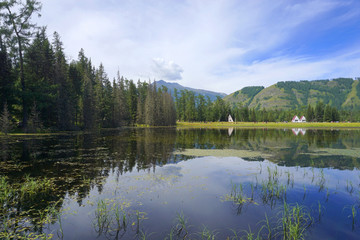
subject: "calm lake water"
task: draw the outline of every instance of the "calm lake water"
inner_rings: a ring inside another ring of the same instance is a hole
[[[306,239],[360,239],[360,130],[250,129],[190,129],[158,128],[153,129],[127,129],[90,134],[72,134],[26,137],[13,136],[0,138],[1,153],[0,158],[0,238],[26,236],[35,237],[44,236],[56,239],[238,239],[251,235],[265,239],[282,239],[286,231],[298,224],[297,236],[304,235]]]

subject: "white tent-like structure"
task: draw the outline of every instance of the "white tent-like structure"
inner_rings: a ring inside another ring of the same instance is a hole
[[[231,116],[230,114],[228,117],[228,122],[234,122],[232,117]]]
[[[298,122],[300,122],[299,118],[297,118],[299,117],[295,115],[292,120],[293,123]]]
[[[300,118],[300,122],[306,122],[306,120],[305,116],[303,116]]]

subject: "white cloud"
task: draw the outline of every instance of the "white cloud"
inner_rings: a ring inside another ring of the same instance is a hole
[[[154,58],[153,60],[154,64],[153,68],[158,77],[163,80],[167,80],[172,81],[177,80],[181,80],[182,78],[181,73],[182,75],[183,70],[181,67],[172,61],[165,61],[164,59],[160,58]]]
[[[127,78],[147,80],[151,79],[180,80],[186,86],[230,93],[245,86],[256,85],[270,85],[278,81],[322,78],[326,76],[360,76],[360,68],[352,64],[359,62],[360,56],[349,58],[344,56],[360,48],[357,46],[321,56],[315,56],[311,53],[299,55],[286,53],[289,45],[322,18],[329,18],[329,24],[318,24],[313,32],[320,32],[331,28],[340,22],[352,20],[359,18],[360,13],[356,11],[348,12],[331,19],[328,15],[344,4],[342,0],[315,0],[293,1],[243,0],[205,1],[201,0],[169,1],[154,0],[150,3],[146,0],[133,1],[97,0],[43,0],[41,24],[48,25],[48,32],[58,31],[64,43],[65,51],[75,60],[80,48],[84,48],[86,54],[97,67],[102,62],[111,78],[118,71]],[[300,44],[307,45],[307,36]]]

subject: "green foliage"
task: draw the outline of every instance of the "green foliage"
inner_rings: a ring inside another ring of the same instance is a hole
[[[324,109],[327,104],[337,109],[354,110],[359,106],[358,96],[360,96],[360,88],[359,84],[353,84],[359,82],[350,78],[337,78],[339,79],[328,80],[306,81],[295,81],[279,82],[274,85],[264,89],[260,87],[249,87],[235,92],[224,98],[225,101],[231,103],[233,107],[239,104],[250,107],[254,107],[257,109],[265,108],[267,110],[272,110],[281,109],[285,110],[298,109],[309,104],[313,107],[321,101],[324,103]],[[323,115],[320,119],[316,119],[319,121],[323,121]]]
[[[2,113],[1,112],[0,119],[0,131],[6,135],[12,130],[13,126],[11,119],[10,112],[9,114],[7,103],[5,102]]]
[[[157,90],[156,83],[152,83],[154,84],[149,85],[146,95],[144,111],[145,119],[145,124],[152,126],[174,126],[176,123],[176,116],[175,105],[171,96],[164,88],[163,92],[161,89]]]
[[[265,88],[262,86],[253,86],[251,87],[245,87],[241,89],[241,93],[242,93],[246,95],[250,98],[255,96],[257,94],[262,90]]]
[[[24,130],[27,126],[28,114],[28,102],[27,95],[29,92],[25,79],[24,60],[23,53],[28,43],[35,32],[36,24],[31,23],[31,18],[34,14],[38,14],[40,16],[41,3],[35,0],[28,0],[25,2],[21,0],[11,0],[7,1],[2,1],[0,5],[0,16],[2,20],[3,25],[1,26],[2,32],[5,36],[7,44],[9,44],[11,49],[11,53],[19,64],[19,70],[21,90],[20,99],[21,97],[22,112],[23,124]]]

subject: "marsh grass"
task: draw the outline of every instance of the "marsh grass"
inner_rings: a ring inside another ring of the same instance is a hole
[[[257,204],[254,200],[254,195],[255,189],[253,184],[251,182],[250,187],[251,197],[247,197],[244,189],[244,185],[242,183],[236,184],[231,182],[231,189],[230,194],[226,194],[226,195],[222,197],[222,201],[228,202],[226,201],[232,202],[239,207],[237,207],[238,211],[238,215],[241,214],[242,208],[245,205],[243,204],[250,203]]]
[[[52,180],[47,178],[39,179],[32,178],[28,175],[26,175],[24,181],[21,185],[19,191],[20,189],[20,198],[24,201],[32,200],[33,199],[39,195],[41,195],[49,193],[54,190],[55,186]]]
[[[40,231],[45,226],[51,223],[55,223],[57,220],[59,202],[50,202],[45,208],[41,205],[43,200],[47,198],[55,192],[55,185],[52,179],[44,178],[33,178],[28,175],[25,175],[21,182],[10,183],[7,177],[0,176],[0,239],[49,239],[53,237],[53,234],[45,234]],[[32,203],[41,206],[37,211],[35,207],[29,205]],[[19,206],[23,206],[20,210]]]
[[[270,204],[270,206],[275,206],[278,200],[286,200],[287,190],[287,185],[279,183],[280,182],[276,179],[269,178],[267,181],[262,181],[261,186],[261,196],[262,202],[266,204]]]
[[[355,228],[356,221],[356,217],[358,213],[358,208],[360,207],[356,204],[352,204],[354,205],[346,206],[344,207],[343,210],[344,211],[348,209],[349,209],[350,213],[348,216],[349,219],[351,219],[352,230],[356,229]]]
[[[206,240],[215,240],[218,233],[214,230],[215,231],[211,231],[205,226],[203,226],[202,231],[197,234],[200,237],[197,239]]]
[[[253,233],[249,225],[249,229],[248,231],[246,230],[241,231],[245,233],[244,234],[241,238],[241,239],[252,240],[261,240],[260,234],[260,230],[256,236],[255,237],[255,233]]]
[[[281,231],[279,232],[283,239],[305,239],[306,234],[306,230],[314,223],[314,221],[311,215],[304,206],[296,205],[292,206],[284,202],[283,209],[280,213],[279,222],[279,226],[281,226]]]
[[[125,200],[123,201],[116,201],[112,199],[101,199],[97,201],[96,208],[94,212],[94,216],[93,225],[95,231],[99,236],[103,235],[109,238],[121,238],[128,231],[128,226],[135,232],[138,237],[145,237],[149,235],[141,229],[141,224],[143,220],[147,219],[146,214],[147,213],[136,210],[133,211],[129,209],[131,205],[131,203]],[[131,227],[129,224],[131,221]]]

